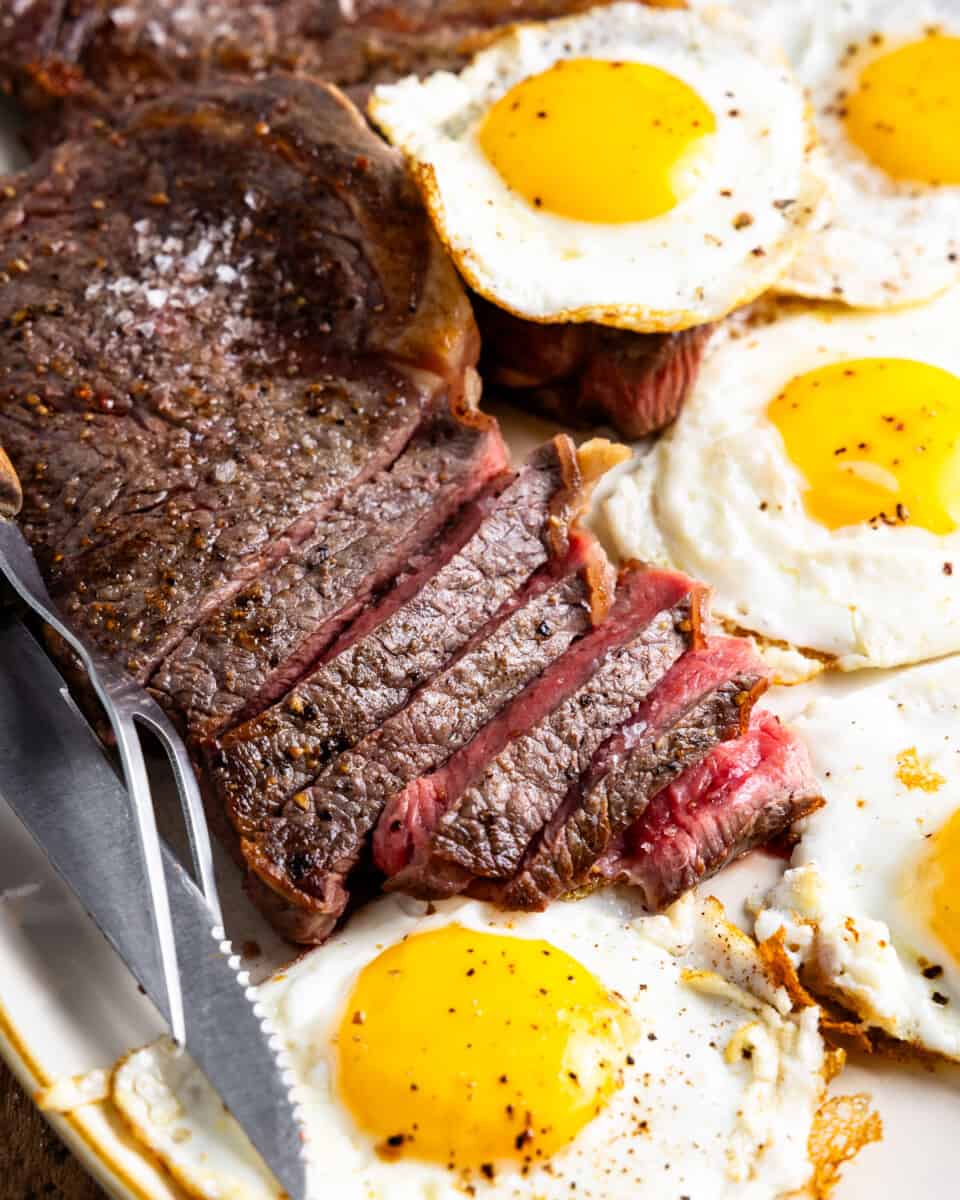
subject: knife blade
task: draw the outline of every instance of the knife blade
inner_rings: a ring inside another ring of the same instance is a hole
[[[176,763],[180,758],[175,747],[177,739],[167,717],[124,671],[84,644],[62,620],[51,599],[30,547],[15,522],[24,501],[20,481],[4,448],[0,444],[0,585],[8,586],[52,628],[75,653],[110,722],[127,783],[124,801],[134,818],[139,850],[141,894],[149,897],[149,913],[167,993],[161,1011],[178,1043],[185,1039],[183,1005],[172,922],[155,819],[144,758],[134,717],[147,718]],[[185,810],[190,812],[191,835],[196,821],[201,821],[199,795],[195,781],[178,766],[177,783]],[[193,839],[202,884],[212,905],[217,903],[207,847],[199,847]],[[205,824],[196,827],[206,834]]]
[[[123,789],[92,730],[77,711],[55,666],[19,620],[6,618],[0,625],[0,795],[10,805],[162,1014],[168,993],[147,906],[131,887],[142,876],[136,830]],[[305,1200],[306,1186],[299,1117],[291,1096],[291,1083],[254,994],[224,933],[194,882],[165,845],[162,856],[181,976],[187,1049],[291,1198]]]

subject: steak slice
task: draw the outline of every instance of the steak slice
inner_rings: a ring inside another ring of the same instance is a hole
[[[767,685],[766,671],[749,642],[741,639],[717,638],[683,656],[629,720],[598,749],[583,776],[572,784],[565,798],[529,852],[516,877],[497,890],[497,899],[507,908],[543,909],[554,899],[584,884],[597,861],[643,814],[652,798],[686,769],[700,763],[717,744],[745,733],[754,701]]]
[[[637,439],[659,431],[674,420],[695,382],[712,326],[699,326],[677,333],[643,334],[586,323],[546,325],[526,321],[474,296],[474,306],[481,332],[483,351],[481,371],[486,380],[507,389],[506,399],[571,426],[611,425],[627,438]]]
[[[320,666],[281,703],[225,735],[209,758],[208,777],[239,834],[253,837],[265,819],[314,778],[328,759],[352,746],[408,702],[415,689],[429,679],[490,622],[523,603],[530,578],[542,579],[568,551],[570,523],[584,502],[574,444],[562,434],[534,451],[521,471],[498,496],[490,492],[471,506],[462,521],[439,538],[419,570],[414,570],[348,628]]]
[[[652,913],[663,909],[702,880],[713,875],[732,860],[784,834],[794,822],[823,804],[804,742],[770,712],[754,710],[748,730],[742,736],[715,747],[705,759],[655,794],[642,816],[615,841],[593,867],[590,878],[602,882],[626,882],[638,888],[645,907]]]
[[[213,0],[185,5],[182,0],[127,0],[121,5],[94,0],[22,0],[0,18],[0,82],[47,120],[38,133],[49,141],[63,125],[87,123],[91,116],[110,119],[119,107],[169,91],[176,84],[196,84],[220,75],[251,77],[278,70],[292,70],[345,85],[361,100],[377,82],[461,67],[496,29],[512,21],[544,19],[586,9],[597,0],[350,0]]]
[[[423,428],[392,467],[341,499],[340,503],[281,564],[245,588],[188,635],[152,678],[151,688],[168,708],[180,714],[195,741],[214,736],[228,725],[255,715],[283,696],[310,669],[343,628],[369,602],[371,595],[391,582],[460,508],[506,468],[506,450],[493,420],[477,428],[442,419]]]
[[[470,424],[477,337],[466,297],[427,220],[399,156],[376,137],[337,89],[277,76],[256,85],[200,89],[132,110],[114,133],[63,144],[0,191],[0,222],[10,277],[0,298],[0,436],[25,484],[24,526],[57,601],[81,634],[145,680],[190,628],[305,540],[342,493],[390,465],[431,410],[450,407]]]
[[[323,940],[348,902],[347,876],[358,862],[386,800],[412,778],[438,766],[475,735],[532,680],[605,614],[612,582],[604,553],[590,535],[578,533],[572,540],[562,579],[529,598],[524,606],[509,614],[495,629],[466,647],[441,673],[415,693],[409,703],[351,749],[330,762],[306,789],[295,794],[275,817],[266,821],[256,840],[243,839],[242,848],[246,861],[261,881],[301,906],[283,931],[299,940]]]
[[[622,573],[610,617],[549,670],[534,694],[523,694],[472,742],[437,771],[415,779],[391,801],[378,824],[374,846],[378,865],[392,877],[389,887],[425,897],[447,896],[477,885],[478,878],[509,878],[520,865],[527,846],[554,811],[609,732],[618,727],[691,644],[698,645],[702,590],[681,574],[633,566]]]

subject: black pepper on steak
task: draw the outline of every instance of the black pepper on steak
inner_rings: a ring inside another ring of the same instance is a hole
[[[445,400],[468,424],[477,422],[465,399],[469,368],[477,353],[476,331],[460,283],[436,241],[399,157],[371,133],[358,113],[334,88],[276,76],[255,86],[225,86],[186,93],[133,110],[115,131],[64,144],[0,189],[0,437],[24,483],[23,527],[59,604],[78,630],[145,680],[190,628],[306,539],[344,491],[390,465],[433,406]]]

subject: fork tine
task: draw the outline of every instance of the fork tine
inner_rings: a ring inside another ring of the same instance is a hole
[[[217,925],[223,925],[221,908],[215,878],[212,849],[201,794],[184,745],[168,715],[146,694],[136,718],[151,731],[161,743],[175,780],[188,835],[197,882]]]
[[[116,738],[124,777],[136,817],[144,861],[152,895],[156,898],[158,880],[166,897],[166,880],[148,775],[139,736],[133,720],[111,714],[111,722]],[[154,904],[154,917],[169,1002],[172,1037],[181,1045],[185,1044],[186,1026],[172,917],[168,904]]]

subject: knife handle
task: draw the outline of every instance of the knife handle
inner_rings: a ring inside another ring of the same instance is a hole
[[[18,515],[22,507],[23,497],[20,482],[17,474],[4,449],[0,445],[0,519],[4,518],[11,519]]]

